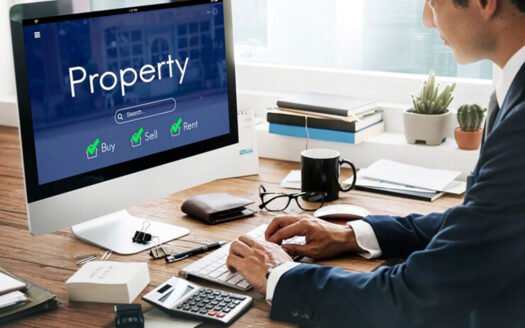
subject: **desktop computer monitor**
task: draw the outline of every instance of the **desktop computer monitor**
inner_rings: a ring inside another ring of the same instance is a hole
[[[231,25],[231,5],[229,0],[134,1],[141,6],[110,8],[112,1],[98,0],[87,1],[62,0],[17,5],[10,10],[20,121],[20,126],[29,226],[32,235],[41,235],[70,226],[77,237],[122,254],[136,253],[151,246],[131,242],[134,232],[145,229],[161,243],[188,234],[187,229],[131,215],[122,209],[225,176],[230,162],[237,159],[238,136],[235,77]]]

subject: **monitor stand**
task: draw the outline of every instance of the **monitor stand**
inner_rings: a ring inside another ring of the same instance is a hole
[[[150,227],[145,231],[153,236],[157,236],[162,244],[189,234],[189,230],[184,228],[173,225],[133,216],[124,210],[91,220],[71,227],[73,234],[78,238],[89,243],[96,245],[121,255],[129,255],[138,253],[156,246],[156,241],[152,240],[147,244],[133,243],[132,239],[136,231],[140,231],[146,221],[150,223]]]

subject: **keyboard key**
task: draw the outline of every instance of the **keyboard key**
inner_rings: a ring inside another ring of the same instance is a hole
[[[209,316],[215,316],[217,313],[218,312],[214,310],[210,310],[208,313]]]
[[[220,268],[216,270],[209,274],[208,276],[212,278],[217,278],[226,272],[220,269],[222,268]]]
[[[243,278],[240,274],[236,273],[234,277],[233,277],[229,280],[226,282],[233,285],[235,285],[242,280],[243,280]]]
[[[250,286],[245,280],[243,280],[238,283],[236,285],[242,288],[246,288]]]
[[[215,270],[213,269],[215,268],[208,268],[210,269],[205,269],[201,271],[197,272],[200,274],[204,275],[208,275]]]
[[[208,310],[206,309],[202,309],[198,312],[201,314],[207,314],[208,312]]]
[[[225,282],[234,277],[239,274],[237,273],[232,273],[229,271],[226,272],[220,276],[217,280]]]
[[[220,312],[216,314],[216,317],[221,318],[223,318],[225,315],[225,313]]]

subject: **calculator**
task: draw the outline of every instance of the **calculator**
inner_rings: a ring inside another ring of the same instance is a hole
[[[205,288],[178,277],[173,277],[152,291],[145,295],[142,299],[147,302],[170,315],[198,320],[209,321],[222,324],[229,325],[252,306],[253,300],[251,297],[239,294],[226,292],[215,289]]]

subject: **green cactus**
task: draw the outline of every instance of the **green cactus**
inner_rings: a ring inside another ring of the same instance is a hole
[[[446,113],[448,108],[453,99],[452,92],[455,90],[456,84],[448,85],[445,88],[438,97],[438,93],[439,86],[435,86],[435,74],[431,70],[428,80],[424,82],[422,90],[417,96],[413,95],[412,97],[414,108],[414,112],[421,114],[428,114],[437,115]]]
[[[459,108],[457,112],[457,119],[459,124],[462,131],[467,132],[473,132],[479,130],[481,126],[486,110],[486,108],[481,108],[479,105],[473,104],[471,105],[464,105]]]

